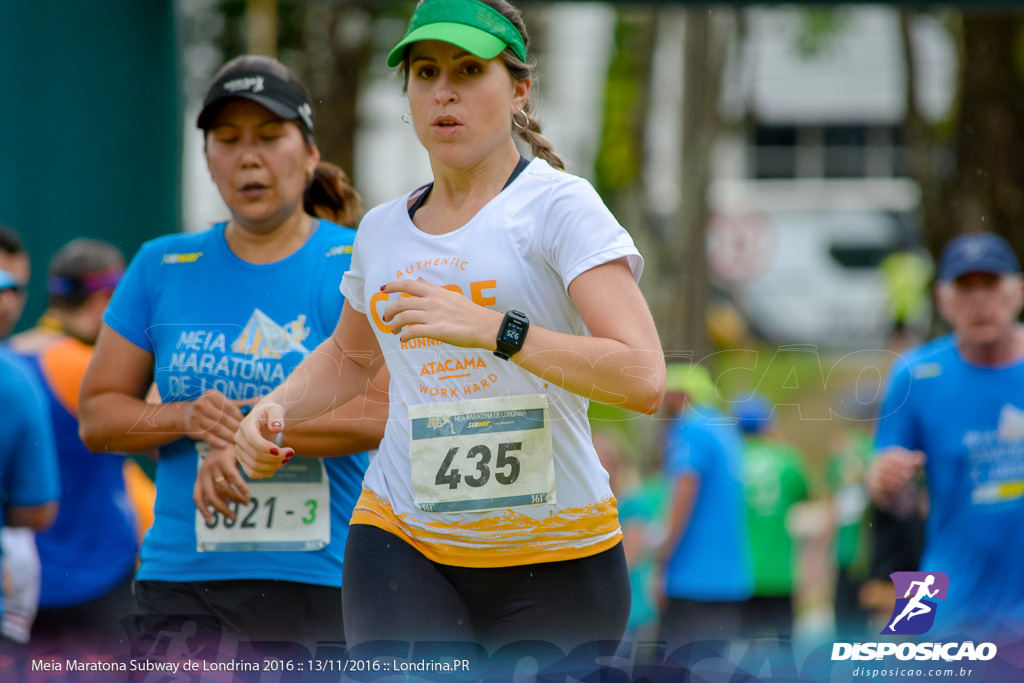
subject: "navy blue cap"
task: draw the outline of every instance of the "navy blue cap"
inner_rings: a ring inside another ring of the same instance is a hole
[[[733,410],[733,416],[737,419],[739,428],[746,434],[759,434],[767,431],[773,422],[774,405],[764,396],[758,393],[752,393],[747,397],[737,402]]]
[[[951,281],[967,273],[978,272],[998,274],[1021,273],[1019,260],[1008,242],[999,235],[989,232],[974,232],[959,236],[950,242],[943,252],[939,267],[939,281]]]

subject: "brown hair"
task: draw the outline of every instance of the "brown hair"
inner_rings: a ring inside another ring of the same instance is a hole
[[[114,245],[104,241],[86,238],[77,238],[65,244],[50,260],[47,275],[48,305],[53,308],[64,310],[74,310],[83,305],[93,292],[109,288],[102,282],[113,274],[115,282],[123,270],[125,261],[122,251]],[[94,287],[93,279],[99,281]]]
[[[550,142],[543,136],[540,122],[531,113],[531,103],[529,99],[521,112],[527,117],[525,125],[519,122],[519,112],[514,117],[512,126],[516,135],[530,146],[533,156],[541,158],[557,169],[565,170],[564,161],[554,150]],[[505,0],[478,0],[506,17],[520,33],[528,52],[530,44],[530,39],[520,11]],[[506,47],[500,55],[513,81],[519,81],[532,77],[535,64],[522,62],[510,48]],[[408,49],[399,70],[403,73],[405,86],[407,88],[409,74]]]
[[[310,215],[329,220],[343,226],[355,227],[363,211],[362,200],[343,170],[332,163],[322,161],[317,164],[313,177],[304,194],[304,209]]]
[[[10,255],[15,256],[26,252],[25,244],[20,236],[14,229],[0,223],[0,251]]]

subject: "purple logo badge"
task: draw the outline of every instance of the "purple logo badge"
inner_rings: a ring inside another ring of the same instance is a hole
[[[895,572],[890,575],[895,589],[896,597],[895,607],[887,625],[880,633],[884,635],[919,635],[928,631],[933,625],[938,604],[935,600],[945,600],[949,582],[948,576],[942,572]]]

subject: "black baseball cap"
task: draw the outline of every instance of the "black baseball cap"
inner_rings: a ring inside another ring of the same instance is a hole
[[[284,119],[296,121],[311,140],[314,136],[313,113],[308,92],[297,76],[277,60],[261,56],[245,56],[234,59],[223,67],[204,98],[202,109],[197,119],[197,127],[205,131],[209,128],[216,113],[228,101],[235,98],[242,98],[257,102]]]
[[[968,273],[977,272],[1000,274],[1021,273],[1020,263],[1009,243],[999,235],[989,232],[974,232],[959,236],[950,242],[943,251],[939,266],[939,280],[948,282]]]

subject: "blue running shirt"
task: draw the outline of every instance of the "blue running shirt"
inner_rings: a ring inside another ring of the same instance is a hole
[[[947,596],[936,613],[936,623],[949,627],[998,619],[1024,627],[1024,574],[1019,556],[1024,545],[1024,362],[998,367],[979,367],[962,360],[951,334],[919,348],[893,366],[888,392],[881,411],[875,445],[878,451],[892,445],[923,451],[930,504],[920,571],[943,571],[950,577]]]
[[[119,285],[104,318],[108,326],[155,357],[155,381],[164,402],[193,400],[212,387],[232,399],[258,399],[278,386],[302,359],[334,331],[344,302],[337,285],[349,267],[355,231],[323,221],[301,249],[279,262],[257,265],[238,258],[227,245],[223,222],[203,233],[169,235],[144,244]],[[138,580],[187,581],[238,579],[278,579],[337,587],[341,585],[343,555],[350,518],[368,461],[366,454],[332,458],[295,458],[272,479],[249,482],[254,504],[240,508],[235,522],[226,524],[219,514],[213,529],[206,528],[191,499],[200,453],[205,453],[205,444],[184,436],[160,448],[154,523],[143,544]]]
[[[5,523],[5,506],[39,506],[58,499],[60,492],[59,473],[51,423],[43,390],[22,361],[0,345],[0,411],[6,422],[5,438],[0,443],[0,527]],[[0,615],[3,610],[3,599],[0,593]]]
[[[753,594],[754,582],[747,532],[746,513],[742,475],[744,443],[735,421],[711,406],[699,405],[688,410],[670,426],[667,439],[664,469],[673,482],[684,475],[693,474],[699,478],[699,487],[688,524],[665,569],[666,593],[668,597],[707,602],[747,600]]]

